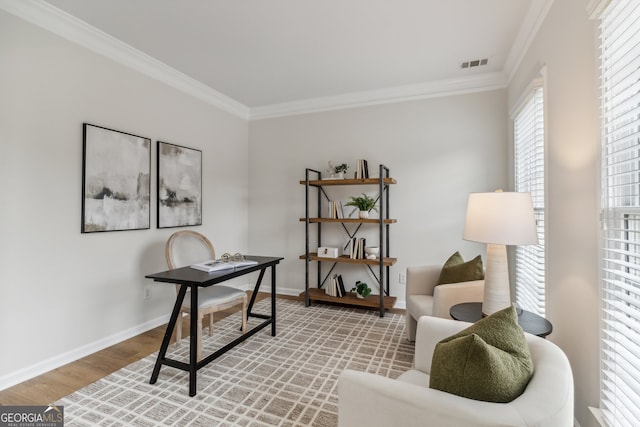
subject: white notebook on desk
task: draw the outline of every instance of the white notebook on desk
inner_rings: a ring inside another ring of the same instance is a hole
[[[253,260],[232,261],[216,260],[208,260],[203,262],[190,265],[190,267],[199,270],[207,272],[212,272],[226,270],[233,270],[244,267],[258,264],[258,262]]]

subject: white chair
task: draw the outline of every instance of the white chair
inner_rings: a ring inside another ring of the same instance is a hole
[[[484,280],[479,280],[464,282],[437,285],[442,267],[441,265],[427,265],[423,266],[408,267],[406,271],[406,324],[407,338],[411,341],[415,340],[417,320],[424,315],[451,319],[449,312],[451,306],[461,303],[470,302],[478,302],[483,300]]]
[[[213,335],[214,313],[242,303],[242,333],[246,332],[247,312],[247,295],[245,291],[226,286],[214,285],[207,287],[199,288],[198,293],[197,328],[196,334],[197,340],[197,360],[202,360],[202,324],[204,317],[208,316],[209,337]],[[167,241],[165,247],[165,255],[169,269],[174,269],[210,259],[216,259],[214,246],[206,236],[191,230],[182,230],[172,234]],[[191,308],[190,291],[188,291],[182,304],[175,328],[176,344],[180,342],[182,335],[182,318],[184,313],[191,315]],[[176,293],[180,286],[176,285]]]
[[[523,394],[508,403],[497,403],[475,400],[428,388],[431,363],[435,345],[442,339],[452,335],[469,326],[469,323],[427,316],[422,316],[418,322],[415,346],[414,368],[402,374],[396,379],[350,370],[343,371],[339,377],[339,391],[338,402],[339,408],[338,427],[354,427],[391,426],[414,427],[507,426],[568,427],[573,425],[574,411],[574,390],[572,372],[568,359],[559,347],[545,339],[525,333],[534,366],[534,373]]]

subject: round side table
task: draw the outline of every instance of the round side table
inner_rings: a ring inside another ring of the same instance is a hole
[[[553,328],[551,323],[541,316],[525,310],[518,309],[518,322],[524,331],[540,337],[544,338],[551,333]],[[474,323],[482,318],[482,302],[471,302],[469,303],[463,303],[455,305],[450,308],[450,314],[453,319],[463,321]]]

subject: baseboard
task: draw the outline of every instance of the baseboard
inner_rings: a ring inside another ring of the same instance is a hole
[[[167,323],[169,320],[169,313],[144,323],[72,350],[37,363],[6,375],[0,377],[0,391],[23,382],[60,367],[113,345]],[[295,288],[284,288],[278,287],[277,294],[292,296],[298,296],[302,290]],[[233,286],[246,291],[253,290],[254,285],[249,283],[241,285]],[[405,301],[397,301],[395,308],[405,308]],[[270,286],[261,286],[260,292],[270,293]]]
[[[170,313],[167,314],[156,318],[144,323],[90,343],[64,353],[36,363],[8,374],[0,377],[0,390],[4,390],[8,388],[70,363],[145,332],[169,322]],[[241,285],[228,285],[244,290],[252,290],[255,285],[248,283]],[[279,288],[278,292],[286,295],[298,295],[300,291],[288,289],[280,290]],[[270,293],[270,287],[263,286],[260,292],[265,292]]]
[[[136,326],[64,353],[50,358],[6,375],[0,377],[0,391],[23,382],[55,369],[116,344],[167,323],[169,319],[169,313]]]

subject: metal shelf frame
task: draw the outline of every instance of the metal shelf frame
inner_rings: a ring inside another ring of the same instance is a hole
[[[385,295],[389,297],[390,279],[390,266],[396,262],[396,258],[389,258],[390,244],[389,237],[390,225],[397,221],[390,218],[390,203],[389,199],[390,185],[397,182],[390,177],[389,168],[380,163],[378,178],[351,179],[337,180],[323,180],[321,171],[309,168],[305,169],[305,180],[299,182],[305,186],[305,218],[301,218],[305,223],[305,254],[300,257],[305,260],[305,306],[311,305],[310,287],[310,263],[316,261],[317,267],[316,288],[321,289],[338,263],[361,264],[367,267],[377,282],[379,289],[379,311],[380,317],[384,317],[385,311]],[[378,225],[380,255],[375,262],[341,257],[331,259],[318,257],[310,248],[311,228],[312,223],[316,226],[316,237],[318,246],[322,246],[322,237],[323,223],[340,223],[347,235],[352,238],[359,232],[361,227],[366,223]],[[323,196],[326,201],[331,201],[324,187],[337,185],[378,185],[378,219],[371,218],[359,220],[353,219],[336,219],[322,218]],[[312,197],[316,197],[317,212],[316,217],[312,217],[310,204]],[[322,263],[332,262],[327,273],[323,276]],[[353,231],[346,227],[348,223],[357,224]],[[340,302],[340,298],[335,298],[335,302]],[[316,194],[311,194],[315,188]]]

